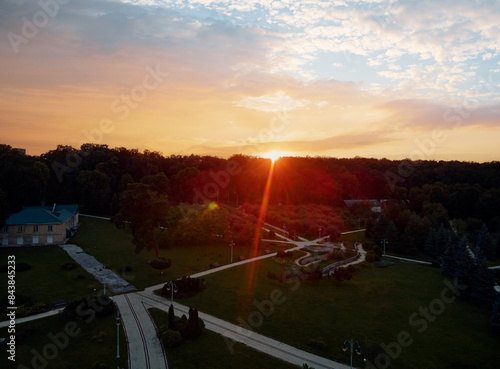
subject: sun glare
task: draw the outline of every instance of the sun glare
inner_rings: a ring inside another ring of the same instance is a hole
[[[261,156],[263,157],[271,160],[273,164],[279,159],[282,157],[282,153],[275,151],[271,151],[273,152],[269,152]]]

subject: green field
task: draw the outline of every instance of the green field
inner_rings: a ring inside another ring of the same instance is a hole
[[[234,368],[245,369],[264,368],[287,369],[296,369],[297,367],[250,348],[240,343],[235,344],[231,343],[232,350],[231,352],[223,337],[216,333],[206,330],[203,335],[195,340],[188,340],[184,342],[178,347],[166,349],[167,356],[170,369],[197,369],[201,367],[206,368]],[[168,314],[161,310],[152,307],[149,311],[157,326],[168,325]]]
[[[16,342],[16,360],[15,365],[7,359],[7,354],[3,349],[0,358],[0,368],[28,368],[89,369],[93,369],[94,364],[99,363],[106,364],[108,368],[114,368],[118,366],[123,369],[128,368],[128,361],[125,336],[122,328],[120,325],[120,359],[116,358],[117,349],[116,344],[117,338],[116,334],[115,316],[110,316],[100,319],[96,319],[88,323],[84,321],[78,322],[77,328],[68,330],[75,335],[70,338],[65,332],[67,323],[63,322],[59,315],[17,325],[15,329],[18,333],[29,329],[33,332],[23,340]],[[0,328],[0,337],[7,337],[7,328]],[[59,337],[58,346],[53,343],[52,336]],[[63,339],[61,334],[66,334],[67,342]],[[100,340],[93,336],[102,335]],[[44,361],[48,363],[44,367]]]
[[[373,363],[384,352],[380,344],[389,344],[397,340],[401,332],[407,332],[411,345],[402,349],[395,359],[391,359],[391,367],[406,369],[415,368],[496,368],[500,359],[500,337],[492,334],[489,329],[489,310],[472,305],[459,299],[440,305],[441,293],[447,286],[438,269],[400,262],[389,268],[366,267],[357,273],[352,281],[346,282],[337,282],[331,279],[285,283],[267,278],[268,271],[278,274],[286,269],[272,260],[267,259],[257,263],[219,272],[206,277],[207,288],[199,295],[178,301],[187,305],[237,324],[251,327],[258,332],[295,346],[335,360],[347,362],[349,356],[340,349],[345,339],[354,339],[360,343],[365,357]],[[429,308],[429,304],[435,313],[427,320],[420,315],[420,307]],[[311,338],[325,342],[325,349],[319,350],[309,346]],[[279,304],[268,304],[273,297]],[[359,358],[355,358],[358,366],[363,365]],[[451,300],[448,292],[444,298]]]
[[[61,265],[74,260],[63,250],[57,246],[39,246],[35,247],[18,247],[0,248],[0,265],[7,264],[7,255],[14,255],[16,259],[16,263],[26,263],[31,266],[31,270],[22,272],[18,271],[15,275],[16,289],[16,295],[21,295],[30,297],[33,302],[41,302],[51,304],[56,301],[61,300],[71,301],[94,294],[94,288],[99,288],[98,282],[88,273],[76,263],[76,269],[67,271],[61,269]],[[2,286],[7,286],[7,273],[0,273],[0,282]],[[7,292],[6,287],[0,294],[2,296]]]
[[[131,267],[133,271],[126,273],[117,273],[137,288],[142,289],[187,275],[191,275],[209,269],[211,264],[217,262],[221,265],[228,264],[231,259],[231,251],[229,245],[195,245],[172,247],[161,251],[161,255],[171,259],[173,265],[162,273],[150,267],[147,261],[155,258],[154,251],[142,250],[139,254],[135,254],[135,247],[132,243],[132,234],[127,230],[119,230],[111,222],[93,218],[81,217],[81,225],[76,235],[68,242],[78,245],[101,262],[108,265],[113,270],[118,271],[125,266]],[[233,260],[237,262],[238,256],[250,257],[252,252],[250,247],[235,245],[233,251]],[[272,251],[283,250],[283,248],[267,244],[258,254],[264,254],[264,248]]]

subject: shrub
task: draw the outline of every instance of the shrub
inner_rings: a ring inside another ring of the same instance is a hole
[[[182,342],[182,336],[180,332],[178,331],[170,330],[166,330],[161,334],[161,339],[165,347],[170,347],[168,348],[179,346]]]
[[[336,280],[341,282],[346,280],[350,280],[352,277],[352,273],[350,273],[346,267],[339,267],[341,268],[336,268],[334,272],[334,276],[336,279]]]
[[[278,251],[276,257],[281,258],[292,258],[293,256],[293,252],[282,251]]]
[[[16,313],[16,317],[20,318],[28,316],[45,312],[51,310],[51,309],[49,305],[45,303],[38,302],[36,303],[27,303],[22,305],[17,308]]]
[[[112,301],[108,296],[101,296],[97,297],[91,297],[69,302],[61,314],[64,321],[70,321],[72,320],[79,321],[83,319],[87,320],[94,316],[98,318],[102,318],[115,313],[115,306]]]
[[[333,250],[332,252],[328,254],[328,258],[331,260],[339,260],[343,259],[343,255],[341,251],[337,250]]]
[[[323,350],[326,348],[326,344],[321,337],[317,339],[310,339],[308,343],[308,346],[322,351]]]
[[[15,266],[15,271],[18,272],[22,272],[31,270],[32,266],[28,264],[23,262],[17,262]],[[8,270],[9,269],[7,264],[0,266],[0,272],[6,273]]]
[[[62,265],[61,264],[61,269],[64,270],[68,271],[76,269],[77,266],[76,265],[74,262],[67,262]]]
[[[171,260],[164,257],[163,257],[149,261],[150,266],[158,270],[168,269],[171,265]]]
[[[366,255],[366,256],[365,260],[370,263],[373,263],[381,259],[380,258],[378,255],[371,251],[369,251]]]
[[[351,265],[353,264],[347,266],[347,268],[348,272],[352,274],[356,273],[359,269],[356,265]]]
[[[105,332],[101,331],[99,333],[93,336],[92,336],[91,340],[95,343],[102,343],[103,341],[107,336]]]
[[[128,266],[122,266],[124,267],[120,268],[119,272],[123,274],[124,273],[132,272],[133,268],[132,270],[132,267]]]
[[[183,278],[175,280],[174,283],[177,287],[178,291],[177,296],[180,297],[189,297],[194,295],[202,291],[205,287],[204,279],[198,278],[192,278],[188,276],[184,276]],[[161,294],[165,296],[170,296],[171,292],[169,289],[169,283],[167,283],[163,286]]]
[[[267,278],[270,279],[277,279],[277,278],[276,274],[270,271],[268,271],[267,274]]]

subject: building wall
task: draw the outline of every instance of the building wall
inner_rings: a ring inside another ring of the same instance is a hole
[[[78,224],[78,214],[64,223],[56,224],[29,224],[21,225],[22,229],[20,232],[17,225],[7,225],[7,233],[0,232],[1,245],[4,246],[40,245],[55,244],[61,244],[65,242],[66,238],[66,230]],[[48,231],[50,226],[52,226],[52,230]],[[18,243],[22,240],[22,243]]]

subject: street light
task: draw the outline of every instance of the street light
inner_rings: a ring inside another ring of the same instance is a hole
[[[119,358],[119,335],[120,317],[119,311],[117,308],[116,326],[117,324],[117,358]]]
[[[385,238],[382,239],[383,243],[383,254],[385,257],[386,253],[386,245],[387,239]]]
[[[320,227],[318,228],[319,234],[319,238],[321,238],[321,236],[322,228]]]
[[[234,240],[231,240],[230,244],[229,245],[231,248],[231,263],[233,263],[233,247],[235,244]]]
[[[173,282],[174,281],[171,281],[167,283],[167,291],[170,291],[171,293],[171,302],[173,305],[173,294],[178,292],[178,288],[177,287]]]
[[[352,369],[353,367],[353,353],[354,347],[356,344],[356,348],[355,351],[357,355],[361,355],[361,351],[360,346],[356,341],[352,340],[345,340],[343,345],[342,348],[343,352],[347,351],[348,347],[347,343],[348,344],[349,342],[350,348],[351,368]]]

